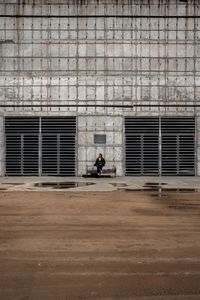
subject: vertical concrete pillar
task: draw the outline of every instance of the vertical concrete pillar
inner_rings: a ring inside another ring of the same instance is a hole
[[[4,117],[2,116],[0,116],[0,176],[4,176],[4,160],[5,162],[4,157]]]
[[[96,158],[99,153],[102,153],[106,160],[107,166],[111,166],[115,165],[117,169],[117,175],[122,177],[123,173],[123,117],[119,116],[79,116],[78,119],[78,176],[85,174],[87,165],[93,165]],[[106,143],[99,144],[95,143],[94,136],[95,134],[100,135],[106,135]]]

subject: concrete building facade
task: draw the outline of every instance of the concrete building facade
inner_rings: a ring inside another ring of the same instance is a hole
[[[170,0],[166,1],[156,0],[81,0],[77,1],[67,0],[0,0],[0,120],[1,124],[0,141],[0,174],[5,176],[7,159],[11,154],[15,159],[15,151],[12,155],[12,144],[8,155],[9,146],[6,137],[6,118],[24,117],[28,120],[32,117],[40,117],[38,123],[44,117],[76,117],[75,152],[75,175],[81,175],[85,173],[87,165],[92,165],[99,151],[103,153],[108,165],[116,165],[118,175],[151,174],[139,171],[135,173],[130,170],[140,157],[144,164],[147,155],[147,166],[157,155],[158,176],[165,156],[165,165],[170,161],[180,160],[180,169],[187,167],[188,161],[194,165],[192,173],[188,170],[179,175],[200,175],[200,24],[200,4],[194,0]],[[166,133],[165,137],[179,155],[163,152],[167,144],[161,136],[165,120],[172,122],[177,140],[170,139],[171,132]],[[143,122],[154,131],[154,125],[149,125],[154,118],[158,123],[156,139],[149,131],[146,145],[143,129],[135,130],[135,121]],[[190,119],[193,129],[189,130],[182,129],[177,133],[179,119],[183,127]],[[127,137],[126,126],[134,131],[130,144]],[[181,152],[186,153],[184,157],[184,166],[181,167]],[[150,145],[155,143],[157,151],[150,152]],[[132,166],[126,159],[131,155]],[[194,137],[191,141],[187,139],[188,135]],[[101,143],[102,135],[106,139]],[[97,143],[93,138],[97,135]],[[19,144],[23,153],[23,145]],[[194,152],[190,158],[190,150]],[[139,152],[134,154],[135,148]],[[163,175],[177,175],[168,173]]]

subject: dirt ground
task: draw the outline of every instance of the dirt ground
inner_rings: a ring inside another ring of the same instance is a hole
[[[76,299],[97,300],[123,299],[152,300],[187,300],[200,299],[200,193],[175,193],[165,192],[161,194],[154,192],[86,192],[79,193],[55,192],[0,192],[0,300],[72,300]]]

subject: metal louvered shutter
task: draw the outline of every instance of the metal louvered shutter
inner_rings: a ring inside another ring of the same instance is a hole
[[[195,175],[195,117],[163,117],[159,118],[149,117],[151,118],[143,117],[125,117],[125,136],[126,146],[125,174],[130,176],[137,175],[164,175],[168,176],[187,175]]]
[[[125,120],[125,128],[126,150],[126,169],[125,174],[130,176],[135,175],[159,175],[159,119],[157,118],[137,117],[133,118],[128,116]]]
[[[39,118],[35,117],[6,117],[5,120],[6,147],[6,175],[39,175]]]
[[[50,175],[71,176],[75,176],[76,172],[75,167],[75,163],[76,131],[76,117],[41,117],[41,134],[42,140],[41,144],[42,150],[42,175]]]
[[[6,175],[47,175],[74,176],[76,172],[76,117],[6,117],[5,120],[6,164]]]
[[[195,118],[187,117],[189,118],[173,118],[163,117],[161,120],[161,125],[162,139],[161,144],[162,154],[162,175],[195,175]]]

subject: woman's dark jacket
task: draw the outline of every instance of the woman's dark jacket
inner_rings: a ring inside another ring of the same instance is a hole
[[[95,166],[99,165],[103,167],[105,164],[105,159],[103,158],[102,157],[100,161],[99,158],[97,158],[95,163],[94,166]]]

